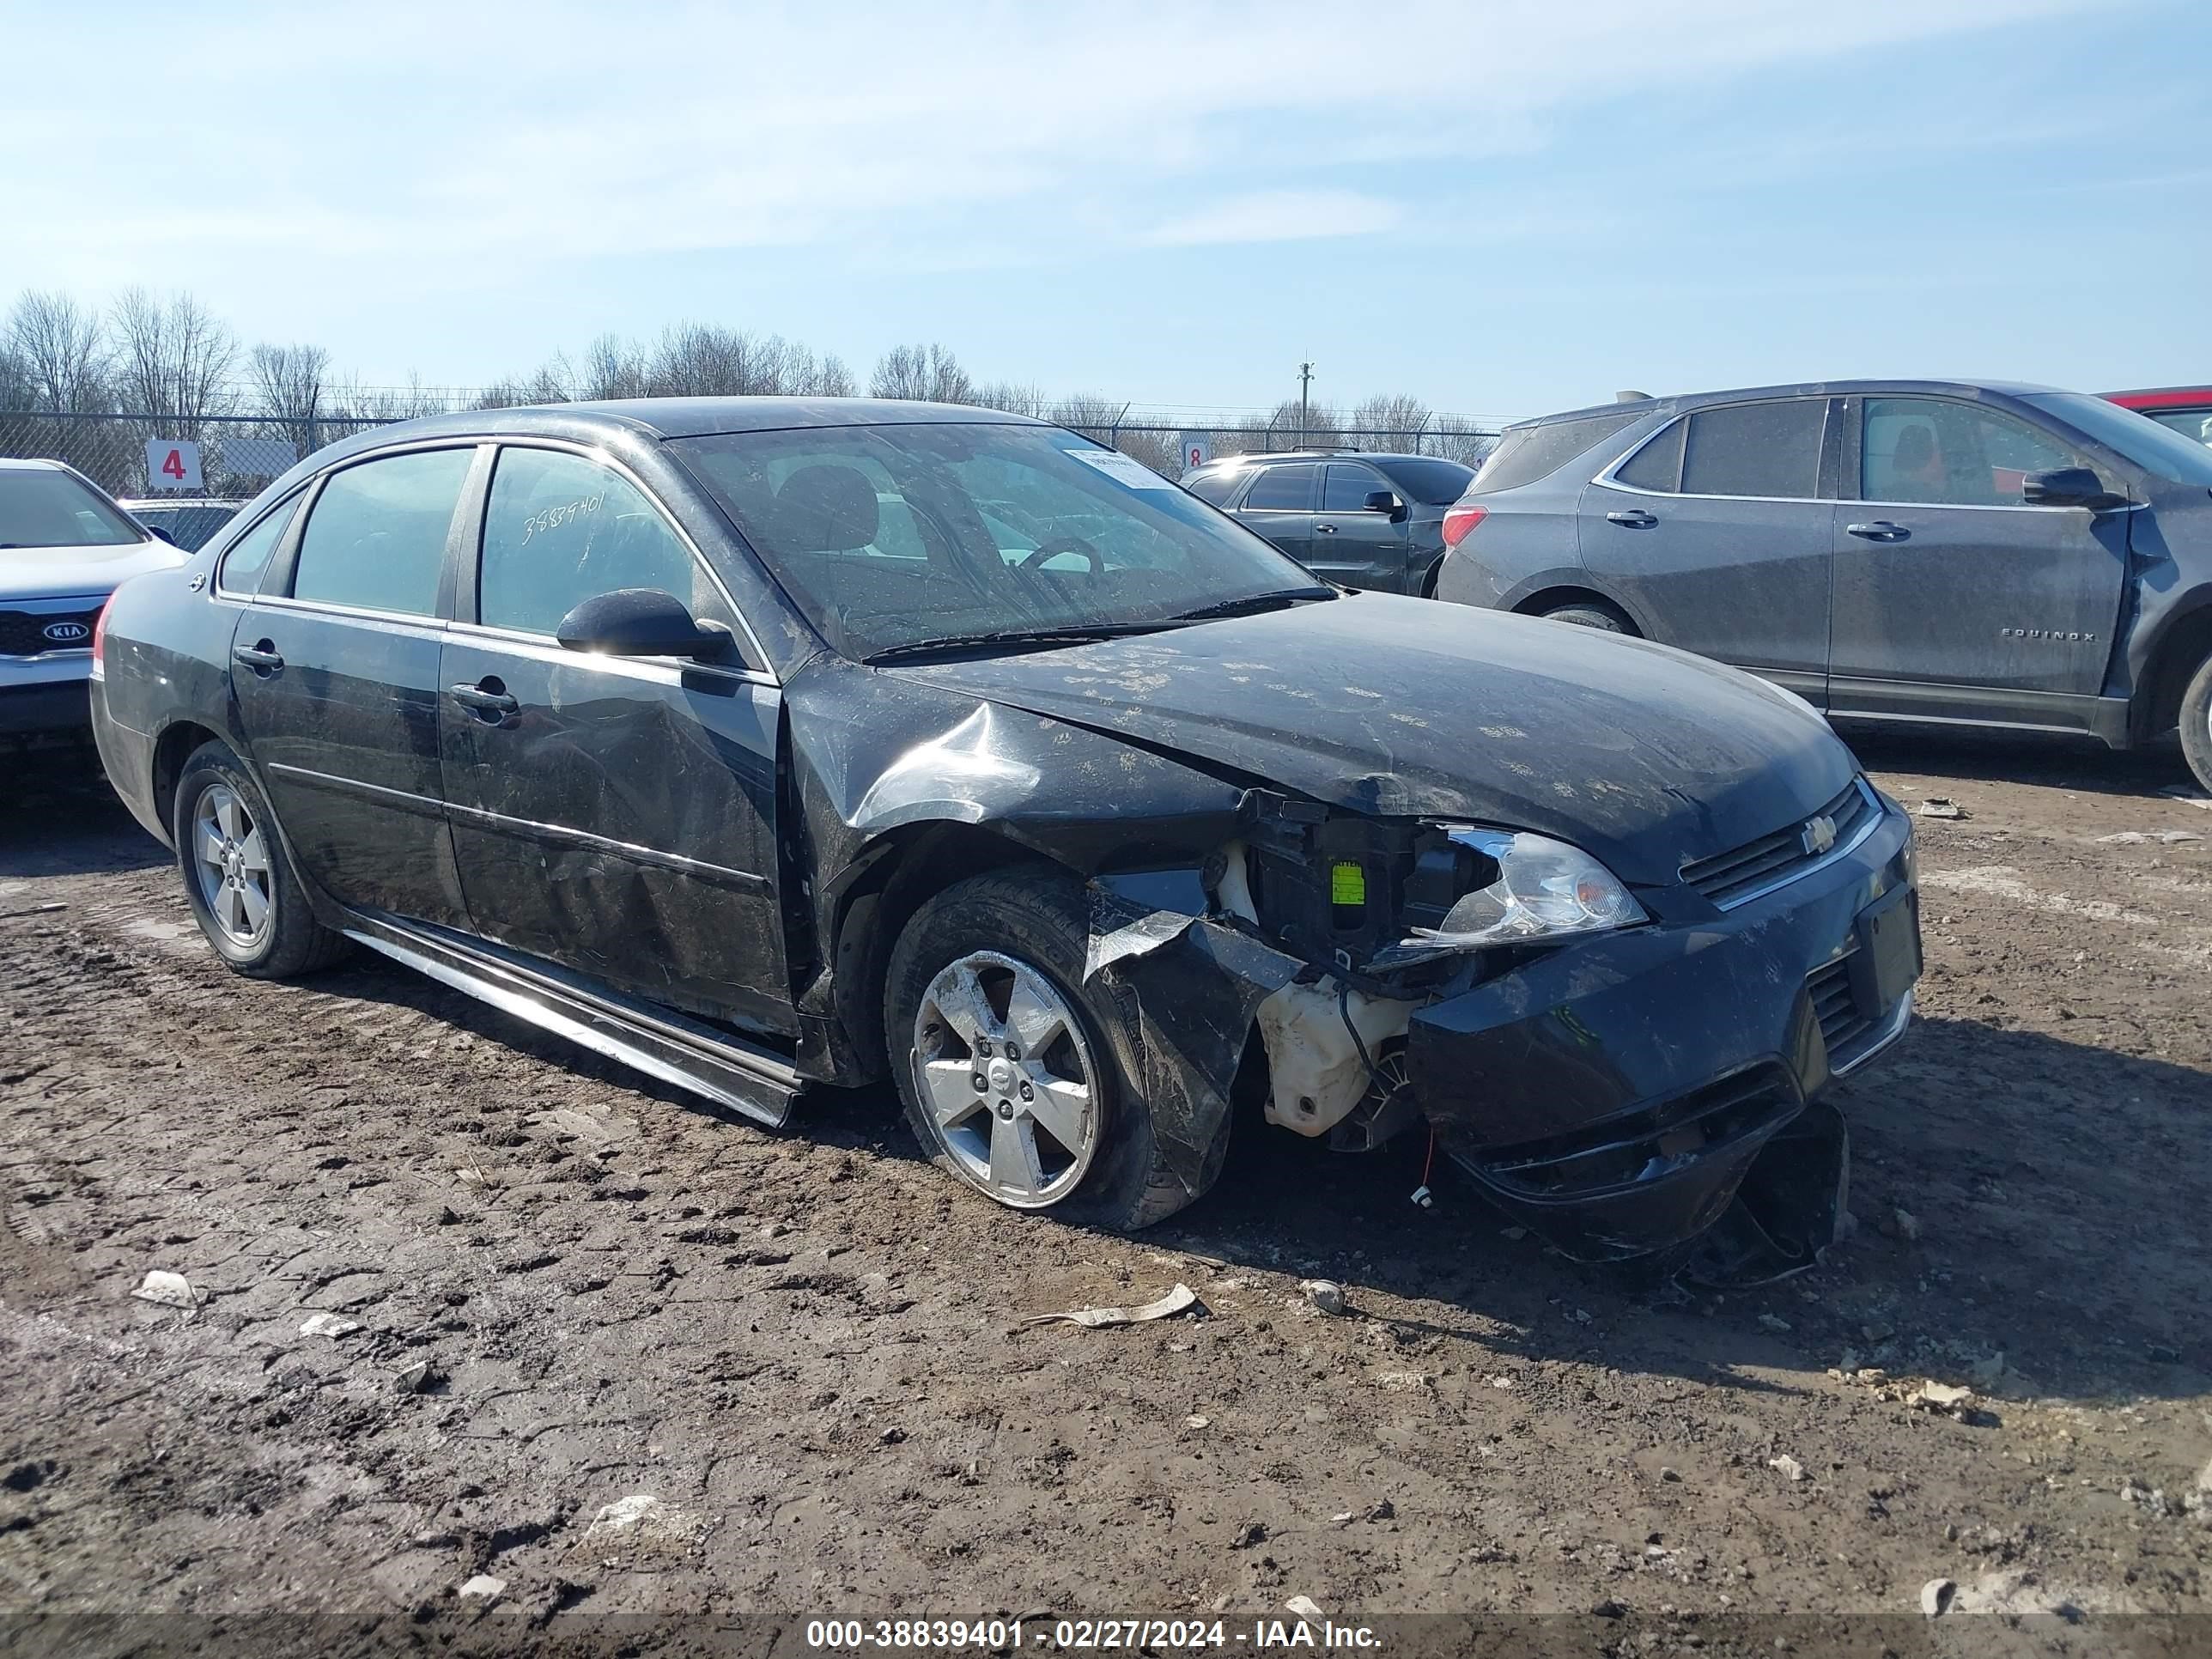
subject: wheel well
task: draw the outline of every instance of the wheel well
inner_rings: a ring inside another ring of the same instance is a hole
[[[988,827],[961,823],[930,823],[908,826],[889,833],[876,845],[874,864],[842,900],[837,927],[834,987],[836,1013],[862,1073],[849,1082],[882,1075],[886,1061],[880,1015],[889,957],[903,928],[924,903],[957,882],[977,874],[1030,865],[1053,871],[1064,868]]]
[[[175,793],[183,768],[191,754],[207,742],[219,740],[219,733],[191,722],[177,722],[164,729],[157,740],[153,756],[152,796],[154,806],[165,830],[173,823]]]
[[[1526,597],[1514,606],[1515,614],[1540,616],[1562,606],[1581,605],[1601,610],[1619,618],[1628,632],[1640,636],[1641,631],[1618,604],[1587,588],[1563,586],[1544,589]]]
[[[2212,652],[2212,605],[2206,605],[2175,621],[2160,641],[2141,684],[2135,737],[2141,741],[2157,738],[2178,726],[2182,698],[2191,678]]]

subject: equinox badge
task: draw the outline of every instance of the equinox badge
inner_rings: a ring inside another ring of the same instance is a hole
[[[1801,833],[1801,840],[1807,857],[1818,856],[1831,848],[1837,840],[1837,827],[1832,816],[1821,815],[1807,821]]]

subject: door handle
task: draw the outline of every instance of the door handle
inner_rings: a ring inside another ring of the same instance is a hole
[[[1877,520],[1870,522],[1852,524],[1846,526],[1847,534],[1880,543],[1898,543],[1908,540],[1911,532],[1905,527],[1888,520]]]
[[[232,653],[234,662],[264,674],[272,673],[284,667],[284,658],[274,649],[271,641],[264,640],[252,646],[235,646]]]
[[[449,694],[459,703],[489,723],[496,724],[506,716],[516,713],[519,708],[518,699],[505,691],[501,682],[495,678],[488,678],[474,685],[463,684],[449,687]]]
[[[1608,522],[1626,527],[1639,528],[1653,527],[1658,521],[1655,514],[1644,510],[1638,508],[1607,512],[1606,518]]]
[[[1315,526],[1316,533],[1329,534],[1337,533],[1337,526],[1332,523],[1323,522],[1318,522]]]

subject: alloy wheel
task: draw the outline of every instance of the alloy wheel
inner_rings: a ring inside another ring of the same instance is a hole
[[[1060,992],[1038,969],[1007,956],[988,951],[970,954],[948,965],[933,979],[915,1014],[913,1055],[918,1092],[937,1140],[963,1178],[1005,1205],[1024,1209],[1045,1208],[1073,1193],[1084,1179],[1097,1147],[1101,1129],[1097,1067],[1076,1012]]]
[[[245,801],[230,785],[215,781],[203,791],[194,806],[191,850],[191,866],[204,906],[228,940],[241,950],[252,950],[266,937],[275,907],[267,843]]]

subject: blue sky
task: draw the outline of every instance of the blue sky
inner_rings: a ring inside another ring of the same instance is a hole
[[[590,340],[695,319],[782,334],[866,370],[892,343],[942,340],[975,375],[1193,410],[1272,404],[1312,359],[1318,398],[1408,392],[1443,410],[1513,416],[1652,392],[1862,374],[1996,375],[2097,389],[2212,379],[2212,8],[2197,0],[1479,0],[1444,5],[435,6],[267,7],[55,6],[0,0],[11,57],[56,69],[15,82],[0,117],[0,303],[24,286],[101,298],[129,283],[191,289],[249,340],[316,342],[369,384],[477,385]]]

